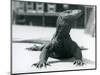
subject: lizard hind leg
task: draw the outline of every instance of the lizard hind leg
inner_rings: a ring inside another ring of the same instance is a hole
[[[34,51],[41,51],[44,46],[40,46],[35,44],[36,45],[31,46],[33,47],[26,48],[27,50]]]

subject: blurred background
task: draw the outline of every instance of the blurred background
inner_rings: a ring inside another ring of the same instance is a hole
[[[12,0],[12,24],[15,25],[20,25],[35,26],[53,27],[56,27],[56,21],[58,16],[60,12],[71,9],[79,9],[83,10],[83,15],[80,16],[77,20],[78,21],[73,22],[73,24],[72,28],[84,28],[86,33],[87,33],[93,36],[94,38],[95,34],[95,15],[96,17],[95,12],[96,9],[95,6],[85,5],[78,5],[64,4],[50,3],[36,2],[26,1]]]

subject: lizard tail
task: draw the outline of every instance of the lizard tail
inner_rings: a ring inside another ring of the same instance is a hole
[[[81,45],[80,50],[88,50],[88,48],[86,48],[82,46]]]

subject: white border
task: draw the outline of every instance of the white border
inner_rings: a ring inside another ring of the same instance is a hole
[[[0,75],[9,75],[10,73],[10,0],[1,0],[0,5]],[[98,33],[97,31],[98,35],[97,33],[98,37],[98,41],[97,39],[98,43],[98,47],[97,48],[98,52],[97,50],[98,58],[98,69],[96,70],[80,71],[77,71],[63,72],[47,73],[42,73],[39,75],[53,75],[51,74],[58,75],[56,74],[60,75],[62,74],[64,75],[68,74],[66,75],[75,75],[73,74],[77,75],[81,75],[79,74],[84,75],[90,74],[93,75],[99,75],[100,71],[100,57],[99,59],[100,55],[100,45],[99,47],[100,43],[100,39],[99,41],[100,35],[100,28],[99,30],[100,26],[100,2],[99,2],[100,0],[30,0],[32,1],[36,1],[47,2],[62,3],[74,4],[78,4],[93,5],[97,5],[97,14],[98,12],[97,17],[97,27]]]

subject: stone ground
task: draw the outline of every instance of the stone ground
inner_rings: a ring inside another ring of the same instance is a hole
[[[34,63],[38,62],[40,53],[39,51],[29,51],[25,49],[34,45],[32,44],[34,43],[18,43],[12,42],[12,72],[15,73],[22,73],[39,72],[55,71],[66,70],[73,70],[88,69],[95,68],[95,38],[91,37],[91,36],[84,33],[84,29],[72,29],[70,33],[71,36],[73,40],[77,42],[79,46],[83,46],[89,49],[87,50],[83,50],[82,52],[83,56],[83,60],[85,63],[85,65],[83,66],[74,66],[73,63],[73,59],[67,59],[62,61],[57,59],[49,58],[48,61],[51,65],[52,66],[47,66],[47,68],[38,69],[34,67],[30,66]],[[27,26],[13,25],[12,28],[12,41],[30,40],[35,39],[39,39],[50,40],[55,32],[56,29],[52,27],[43,27],[31,26]]]

